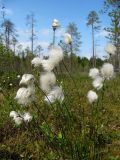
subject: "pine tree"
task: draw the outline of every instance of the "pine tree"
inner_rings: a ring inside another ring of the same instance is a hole
[[[36,37],[35,30],[35,24],[36,20],[35,22],[35,17],[34,13],[30,13],[32,14],[27,15],[27,24],[30,28],[30,32],[31,36],[30,35],[31,47],[31,51],[33,55],[34,47],[34,41]]]
[[[3,23],[2,22],[3,31],[4,29],[4,34],[3,34],[5,38],[5,44],[7,49],[9,50],[10,49],[10,45],[14,36],[15,39],[17,35],[16,34],[16,30],[15,30],[13,22],[8,19],[5,19]]]
[[[118,0],[105,0],[104,6],[107,6],[107,11],[105,12],[107,12],[109,17],[110,17],[111,22],[110,26],[105,28],[105,29],[108,33],[108,36],[105,37],[108,39],[109,39],[109,41],[115,45],[117,50],[116,51],[115,62],[115,66],[117,70],[117,67],[120,72],[120,1]]]
[[[88,16],[87,19],[87,26],[91,26],[92,32],[92,43],[93,57],[92,56],[93,62],[93,67],[97,66],[96,65],[95,49],[95,32],[99,30],[100,28],[100,24],[99,26],[100,23],[98,13],[97,15],[96,11],[91,11]]]
[[[78,30],[77,26],[74,22],[70,22],[72,23],[69,23],[67,27],[66,32],[70,34],[72,38],[72,44],[73,52],[74,54],[79,52],[80,51],[81,39],[81,34]]]

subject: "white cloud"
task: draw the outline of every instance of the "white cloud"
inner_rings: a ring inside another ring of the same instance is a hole
[[[31,48],[30,44],[31,45],[30,41],[22,41],[18,43],[16,47],[16,53],[19,53],[20,51],[21,49],[21,51],[28,47],[29,47],[30,50]],[[46,42],[42,41],[44,42],[38,41],[37,40],[34,46],[34,49],[37,45],[41,45],[41,47],[42,47],[44,51],[43,50],[43,55],[46,55],[47,57],[48,53],[47,51],[49,44],[49,42]],[[11,44],[11,48],[14,52],[14,49],[12,45]],[[18,46],[22,45],[21,46],[21,47]]]
[[[40,44],[42,47],[46,49],[48,47],[49,43],[51,43],[53,35],[53,33],[52,29],[47,28],[43,28],[41,29],[35,33],[37,35],[37,39],[35,41],[35,45],[36,45]],[[25,29],[17,28],[17,32],[19,36],[19,41],[21,41],[22,45],[25,46],[24,49],[25,47],[26,49],[26,46],[30,46],[30,42],[29,39],[31,34],[31,30],[29,29]],[[59,40],[60,39],[61,39],[65,32],[65,29],[64,28],[60,28],[56,30],[56,44]]]
[[[104,37],[108,35],[108,32],[104,30],[101,31],[94,36],[98,37]]]
[[[39,30],[39,34],[45,36],[50,36],[48,35],[52,34],[52,30],[47,28],[42,28],[44,29]]]
[[[101,46],[97,46],[95,49],[95,53],[97,58],[102,58],[103,60],[104,56],[106,56],[106,54],[104,49],[104,45],[99,45]],[[92,52],[92,48],[90,47],[85,48],[83,49],[82,47],[82,50],[80,54],[79,55],[83,57],[87,57],[89,60],[91,58],[93,53]]]
[[[4,11],[5,15],[13,15],[13,11],[11,9],[7,8],[1,8],[0,11],[1,12],[3,13]],[[0,6],[2,7],[4,6]]]
[[[56,37],[60,37],[59,38],[62,36],[64,36],[65,32],[65,28],[61,28],[57,30],[56,33]]]
[[[44,28],[40,30],[39,29],[39,34],[43,35],[44,36],[52,36],[53,32],[53,30],[48,28]],[[63,28],[58,28],[56,31],[56,37],[60,37],[64,35],[65,31],[65,29]]]
[[[5,9],[5,13],[8,15],[13,15],[13,11],[10,9]]]
[[[49,42],[41,41],[36,41],[34,45],[35,48],[37,45],[42,45],[40,46],[44,49],[47,49],[49,45]],[[25,49],[26,47],[30,47],[31,45],[30,41],[21,41],[21,43],[20,41],[18,45],[22,44],[20,45],[22,45],[22,49]]]
[[[43,28],[43,29],[38,30],[40,31],[35,31],[35,34],[39,34],[43,36],[52,36],[53,32],[52,29],[47,28]],[[18,28],[16,29],[19,35],[21,36],[30,35],[31,34],[31,30],[29,29],[24,29]],[[65,28],[60,28],[56,30],[56,37],[60,37],[64,35],[65,31]]]
[[[20,41],[18,45],[22,45],[22,49],[25,49],[26,47],[30,47],[30,42],[26,41],[21,41],[21,43]]]
[[[38,34],[44,36],[50,36],[52,34],[52,30],[44,28],[38,31],[35,31],[35,34],[38,35]],[[31,34],[31,29],[25,29],[17,28],[17,31],[20,36],[30,36]]]
[[[50,43],[49,40],[50,38],[49,37],[50,31],[51,33],[50,29],[42,28],[44,29],[42,29],[38,31],[36,31],[37,39],[34,40],[34,49],[37,45],[41,45],[41,46],[44,50],[48,50],[47,49]],[[31,34],[31,30],[29,29],[25,29],[17,28],[17,32],[19,36],[18,38],[19,40],[19,44],[17,45],[21,44],[22,46],[23,51],[26,47],[32,48],[31,47],[31,43],[29,39]],[[44,39],[46,39],[45,37],[47,36],[47,40]]]
[[[82,52],[78,55],[81,57],[87,57],[89,60],[91,56],[90,53],[85,51],[86,52]]]
[[[45,41],[37,43],[41,45],[43,49],[47,49],[50,43],[48,42],[43,42]]]
[[[22,36],[29,36],[31,34],[31,30],[29,29],[22,29],[18,28],[16,29],[19,35]]]

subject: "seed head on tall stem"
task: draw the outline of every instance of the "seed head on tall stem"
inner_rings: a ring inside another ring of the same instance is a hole
[[[55,43],[55,33],[56,29],[60,26],[59,21],[56,19],[54,19],[52,23],[53,33],[53,46]]]

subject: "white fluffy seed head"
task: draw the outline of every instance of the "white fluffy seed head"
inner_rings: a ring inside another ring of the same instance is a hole
[[[58,65],[58,63],[62,60],[64,55],[63,56],[63,51],[61,47],[59,46],[52,46],[49,51],[49,58],[52,62],[54,65],[54,66]]]
[[[72,42],[72,38],[70,34],[69,33],[65,33],[64,36],[64,41],[66,44],[70,44]]]
[[[60,102],[61,104],[64,99],[64,96],[61,85],[60,87],[58,86],[54,86],[53,88],[47,96],[47,98],[46,96],[44,100],[49,104],[50,103],[54,103],[56,100]]]
[[[103,78],[108,80],[112,78],[114,78],[115,74],[114,72],[114,68],[112,64],[108,63],[104,63],[100,71],[101,71],[101,74]]]
[[[11,111],[9,116],[13,118],[18,116],[18,113],[15,111]]]
[[[31,115],[29,112],[26,112],[23,116],[23,120],[26,122],[30,122],[32,120],[32,116]]]
[[[89,78],[90,76],[93,80],[94,79],[98,76],[99,76],[99,70],[96,68],[91,68],[89,72]]]
[[[39,67],[42,63],[42,58],[38,57],[37,57],[33,58],[33,60],[31,62],[31,64],[35,67]]]
[[[31,74],[24,74],[22,77],[22,78],[19,84],[21,85],[25,85],[30,86],[28,85],[33,85],[35,80],[34,76]]]
[[[105,48],[105,51],[110,55],[114,55],[116,51],[116,47],[112,44],[110,43],[108,43]]]
[[[15,120],[16,125],[18,125],[22,124],[23,120],[21,117],[14,117],[14,122]]]
[[[15,99],[17,100],[18,104],[24,105],[25,106],[29,104],[33,101],[35,100],[35,90],[31,88],[27,88],[21,87],[23,88],[20,88],[17,92]]]
[[[56,28],[60,26],[59,21],[56,19],[54,19],[52,23],[52,27],[56,27]]]
[[[95,93],[97,92],[93,92],[95,91],[90,90],[87,95],[88,100],[90,104],[91,104],[97,101],[98,97],[99,96]]]
[[[35,90],[34,83],[35,79],[33,75],[31,74],[24,74],[22,77],[21,82],[20,80],[20,85],[26,85],[27,87],[28,88],[23,87],[21,88],[17,91],[15,99],[17,100],[18,104],[24,105],[25,106],[29,104],[33,101],[34,101],[35,97]]]
[[[40,77],[40,86],[42,90],[46,93],[50,93],[49,92],[53,86],[54,86],[56,82],[56,78],[54,73],[52,72],[44,72],[46,73],[42,73]]]
[[[49,51],[48,53],[49,57],[49,59],[45,60],[46,59],[42,60],[42,62],[41,63],[44,70],[49,72],[53,70],[59,63],[63,58],[64,54],[63,56],[63,51],[60,46],[52,46]]]
[[[18,80],[21,76],[19,75],[17,75]]]
[[[94,88],[96,88],[98,90],[102,88],[103,86],[103,78],[99,76],[94,79],[92,84]]]
[[[54,68],[54,62],[53,64],[52,60],[48,59],[49,60],[42,60],[42,66],[44,70],[49,72],[53,70]]]

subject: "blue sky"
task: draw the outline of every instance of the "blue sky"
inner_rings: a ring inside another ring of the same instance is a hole
[[[1,0],[1,2],[5,5],[7,14],[5,18],[8,18],[14,23],[19,35],[19,43],[23,44],[24,47],[29,46],[30,46],[29,37],[29,30],[27,25],[26,27],[26,15],[30,13],[31,11],[35,13],[36,24],[35,28],[37,32],[37,37],[38,37],[35,43],[36,44],[40,44],[43,46],[42,47],[46,48],[48,44],[52,41],[52,30],[51,25],[52,21],[54,18],[58,19],[61,25],[60,29],[58,29],[57,34],[57,42],[61,37],[61,36],[64,32],[69,22],[73,22],[77,24],[78,29],[81,33],[82,37],[82,41],[81,50],[79,54],[81,56],[83,56],[90,57],[92,52],[91,37],[91,30],[86,25],[86,21],[88,13],[92,10],[96,10],[98,13],[103,6],[103,0],[59,0],[61,1],[55,0]],[[100,19],[102,22],[101,24],[102,28],[100,32],[95,34],[97,35],[95,36],[96,40],[100,46],[96,47],[96,54],[100,57],[104,56],[105,55],[104,48],[105,44],[106,46],[107,40],[103,37],[107,34],[106,33],[103,29],[105,26],[109,25],[109,19],[106,14],[102,15],[100,13]]]

